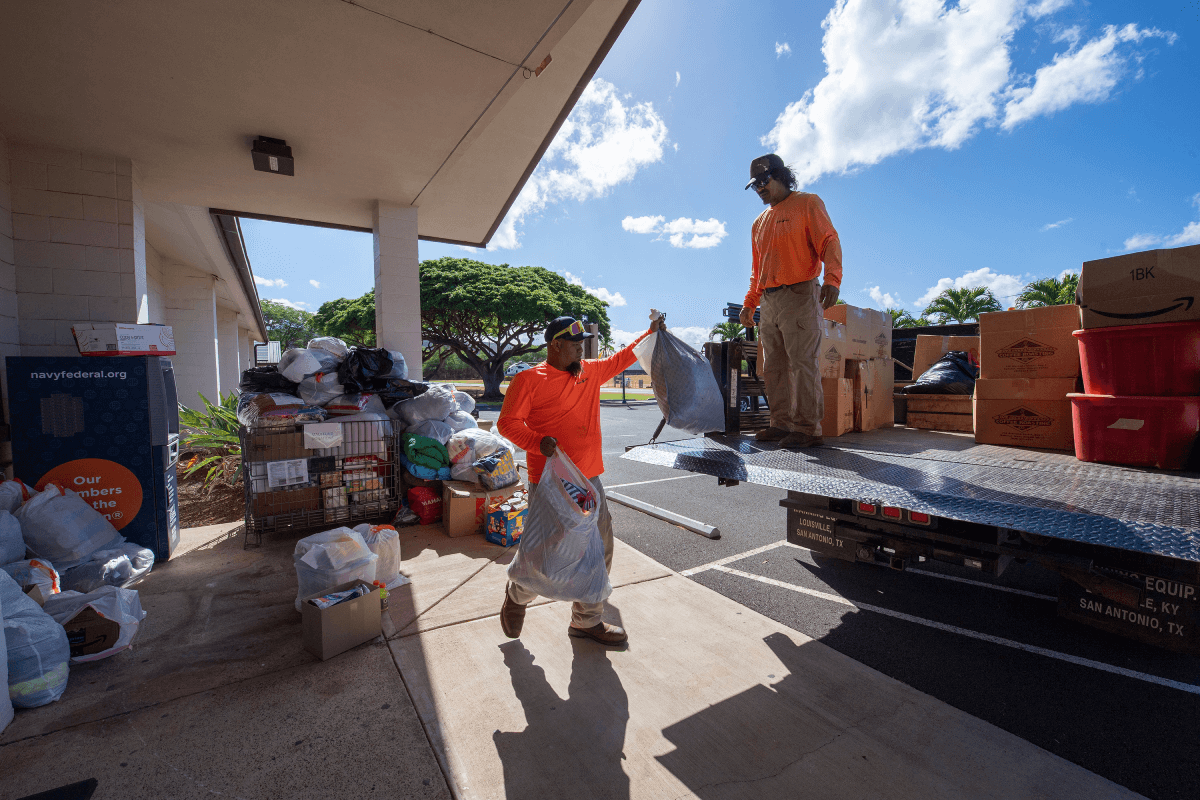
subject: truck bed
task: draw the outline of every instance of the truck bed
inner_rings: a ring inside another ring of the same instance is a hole
[[[954,520],[991,526],[1174,562],[1174,573],[1200,577],[1200,473],[1168,472],[1079,462],[1070,454],[977,444],[970,435],[895,427],[825,439],[824,446],[797,451],[755,441],[751,435],[722,435],[635,446],[623,458],[813,495],[892,506]]]

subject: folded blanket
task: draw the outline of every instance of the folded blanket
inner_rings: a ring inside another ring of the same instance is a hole
[[[443,467],[435,470],[415,463],[410,460],[401,452],[398,457],[401,464],[407,472],[417,478],[424,480],[451,480],[451,469],[448,467]]]
[[[414,463],[435,470],[448,467],[450,463],[447,449],[445,445],[433,439],[427,437],[409,433],[405,433],[402,437],[402,445],[405,456]]]

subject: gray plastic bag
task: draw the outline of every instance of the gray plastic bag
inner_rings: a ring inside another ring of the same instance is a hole
[[[3,628],[7,652],[8,694],[15,708],[33,708],[57,701],[65,690],[69,672],[70,650],[66,631],[33,600],[23,593],[20,586],[5,572],[0,571],[0,606],[4,611]]]
[[[648,336],[633,348],[639,360],[650,377],[658,405],[667,425],[697,435],[726,429],[720,391],[710,364],[702,355],[664,328]]]

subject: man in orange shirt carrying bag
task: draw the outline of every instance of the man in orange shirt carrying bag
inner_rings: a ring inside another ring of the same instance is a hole
[[[560,447],[594,486],[599,499],[598,524],[604,547],[606,569],[611,569],[613,546],[612,524],[600,477],[603,467],[599,409],[600,388],[636,361],[632,347],[663,324],[660,316],[637,340],[606,359],[582,360],[584,340],[592,336],[572,317],[558,317],[546,329],[547,361],[515,375],[509,386],[497,425],[501,434],[526,451],[531,490],[535,489],[548,459]],[[569,635],[579,638],[590,638],[606,645],[621,645],[628,639],[623,628],[602,622],[602,603],[574,603]],[[519,638],[527,606],[538,595],[510,581],[500,613],[501,628],[509,638]]]
[[[796,191],[797,179],[777,154],[771,154],[752,160],[750,183],[764,204],[770,205],[752,225],[752,277],[740,316],[742,326],[754,326],[754,311],[762,303],[759,328],[765,359],[764,378],[771,426],[755,434],[758,441],[778,441],[783,447],[800,448],[821,444],[821,421],[824,413],[818,356],[822,338],[823,310],[837,303],[842,275],[842,256],[840,242],[821,199],[815,194]],[[824,286],[819,282],[823,262],[825,277]]]

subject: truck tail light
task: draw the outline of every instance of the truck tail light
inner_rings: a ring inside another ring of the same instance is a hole
[[[883,506],[882,509],[882,517],[893,520],[901,520],[903,512],[900,508],[895,507]]]
[[[909,521],[915,524],[926,525],[930,524],[931,520],[930,515],[923,513],[909,511]]]
[[[877,506],[873,504],[859,501],[856,505],[858,515],[875,516],[877,512]]]

